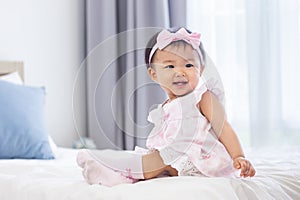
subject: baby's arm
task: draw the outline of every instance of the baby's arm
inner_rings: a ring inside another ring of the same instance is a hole
[[[244,153],[241,146],[238,138],[234,131],[228,122],[227,123],[225,112],[222,106],[215,95],[207,90],[202,96],[199,106],[200,111],[208,120],[211,123],[212,127],[217,135],[220,142],[222,142],[225,147],[230,155],[234,162],[234,167],[241,170],[241,176],[247,177],[249,176],[251,177],[255,175],[255,170],[249,161],[245,159]]]
[[[178,175],[177,170],[173,168],[169,165],[165,165],[159,153],[159,151],[154,151],[154,152],[147,154],[142,157],[143,170],[145,179],[150,179],[155,177],[166,171],[172,176],[176,176]]]

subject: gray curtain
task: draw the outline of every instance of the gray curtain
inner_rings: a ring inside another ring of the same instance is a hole
[[[186,0],[86,0],[86,32],[87,56],[84,64],[86,68],[87,84],[88,136],[94,140],[98,148],[102,149],[106,148],[119,149],[133,149],[136,145],[141,146],[145,146],[145,141],[152,127],[147,121],[148,112],[153,108],[153,105],[160,103],[167,98],[162,90],[148,78],[146,67],[144,63],[144,52],[147,42],[153,34],[165,27],[178,26],[185,26],[186,22]]]

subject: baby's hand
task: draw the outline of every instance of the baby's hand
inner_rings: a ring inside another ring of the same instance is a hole
[[[240,176],[245,178],[249,176],[252,177],[254,176],[256,172],[254,168],[250,162],[246,159],[243,157],[238,157],[233,160],[233,164],[236,169],[241,169],[241,171]]]

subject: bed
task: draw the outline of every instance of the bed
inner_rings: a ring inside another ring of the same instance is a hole
[[[0,200],[16,200],[23,199],[38,200],[43,199],[47,200],[68,199],[80,200],[85,199],[93,200],[108,199],[128,199],[132,200],[137,199],[170,199],[174,200],[179,199],[265,199],[300,199],[300,147],[289,147],[258,149],[246,149],[246,154],[256,168],[257,172],[256,176],[252,178],[239,178],[235,179],[223,178],[181,177],[164,177],[138,182],[134,184],[125,184],[112,187],[111,188],[99,185],[88,185],[84,180],[81,174],[81,168],[76,165],[76,157],[78,150],[58,147],[54,143],[51,147],[56,159],[0,159]],[[21,62],[0,62],[0,74],[7,74],[16,71],[20,74],[23,80],[23,66]]]
[[[29,199],[33,200],[72,199],[77,200],[87,199],[91,200],[110,199],[173,199],[234,199],[300,199],[300,171],[299,167],[300,159],[300,148],[279,149],[276,151],[252,151],[247,153],[255,166],[258,174],[253,178],[239,179],[217,178],[183,177],[166,177],[143,181],[133,184],[126,184],[115,186],[110,188],[99,185],[88,185],[83,179],[81,175],[81,169],[77,166],[75,161],[77,150],[72,149],[58,148],[56,151],[56,159],[52,160],[26,160],[20,159],[0,160],[0,200],[6,200]]]

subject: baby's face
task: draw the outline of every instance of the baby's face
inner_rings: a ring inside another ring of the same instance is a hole
[[[158,49],[154,55],[153,60],[152,66],[148,70],[150,77],[162,87],[166,91],[168,95],[170,100],[172,100],[179,96],[183,96],[193,91],[196,87],[198,83],[200,76],[202,67],[200,65],[200,61],[198,53],[189,45],[181,43],[177,43],[177,45],[168,45],[165,49],[161,50]]]

